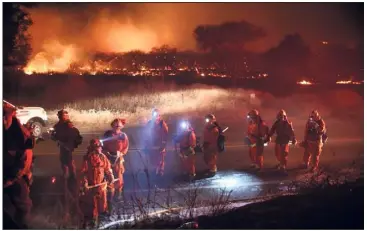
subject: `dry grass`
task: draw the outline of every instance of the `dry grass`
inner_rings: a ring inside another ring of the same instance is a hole
[[[234,94],[231,91],[199,85],[192,89],[172,89],[162,92],[152,92],[141,90],[142,91],[135,90],[131,93],[123,93],[111,96],[89,100],[83,100],[65,104],[60,106],[68,110],[72,120],[77,126],[95,128],[105,128],[115,117],[122,117],[128,120],[129,125],[136,125],[144,123],[150,118],[152,108],[159,108],[166,117],[176,114],[182,114],[183,116],[190,117],[197,115],[196,111],[209,111],[213,112],[234,107],[237,101],[248,106],[258,106],[258,99],[250,99],[251,91],[245,91]],[[50,121],[54,123],[57,119],[56,114],[58,109],[52,109],[48,111]]]
[[[333,136],[338,136],[337,132],[341,134],[347,129],[350,136],[356,137],[363,135],[363,97],[351,91],[343,90],[328,91],[317,94],[296,94],[289,97],[277,98],[268,93],[250,90],[236,89],[224,89],[202,85],[193,85],[188,88],[184,88],[173,85],[158,85],[148,90],[141,85],[137,85],[119,94],[87,100],[81,100],[63,104],[47,111],[52,125],[57,120],[56,111],[63,107],[69,111],[72,120],[79,130],[93,132],[108,129],[111,121],[117,117],[127,118],[128,126],[137,126],[145,124],[150,117],[152,108],[156,107],[160,109],[165,120],[173,123],[178,118],[187,118],[197,122],[204,114],[214,113],[219,121],[232,127],[245,124],[244,117],[251,108],[258,108],[264,120],[271,124],[274,120],[277,112],[282,108],[286,110],[289,118],[301,135],[305,122],[311,110],[318,109],[327,124],[327,128],[332,128]],[[234,132],[231,128],[229,132]]]

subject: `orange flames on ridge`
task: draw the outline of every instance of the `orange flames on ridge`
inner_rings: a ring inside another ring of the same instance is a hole
[[[311,85],[315,84],[309,81],[303,80],[298,82],[297,83],[297,84],[302,85]]]
[[[363,83],[363,81],[355,81],[349,80],[347,81],[343,80],[339,80],[341,81],[337,81],[336,84],[346,84],[359,85]]]
[[[58,72],[63,72],[67,71],[72,63],[78,61],[77,53],[77,49],[73,45],[69,45],[65,46],[61,44],[57,41],[52,41],[44,44],[43,49],[44,51],[37,53],[29,62],[24,69],[25,74],[41,73]]]

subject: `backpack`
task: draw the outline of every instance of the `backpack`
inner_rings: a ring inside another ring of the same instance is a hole
[[[219,153],[224,152],[225,150],[225,145],[226,137],[224,135],[223,130],[219,125],[219,124],[215,122],[214,125],[218,128],[219,132],[219,135],[217,141],[217,145]]]
[[[82,145],[83,139],[83,138],[80,133],[78,129],[74,127],[75,128],[73,128],[76,134],[76,137],[74,141],[74,148],[77,148],[81,143]]]
[[[328,138],[328,136],[326,132],[322,134],[322,143],[325,144],[327,142]]]
[[[163,124],[164,120],[162,118],[159,123],[160,128],[163,128]],[[147,124],[152,124],[155,122],[153,120],[149,120]]]
[[[184,133],[183,132],[179,134],[174,134],[173,137],[174,144],[175,142],[176,144],[180,142],[183,137]],[[193,131],[189,131],[187,135],[188,140],[189,139]]]

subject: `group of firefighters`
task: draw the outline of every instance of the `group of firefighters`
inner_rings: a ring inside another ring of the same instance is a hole
[[[124,184],[123,175],[125,171],[124,164],[124,157],[129,149],[129,138],[122,130],[126,123],[126,119],[114,119],[111,124],[112,129],[104,133],[103,138],[90,140],[86,155],[83,158],[81,173],[80,191],[77,190],[77,182],[76,171],[72,153],[82,142],[82,138],[78,130],[73,125],[66,110],[60,110],[58,114],[59,122],[53,127],[51,138],[58,143],[60,150],[60,159],[63,175],[66,180],[68,189],[73,195],[78,196],[86,220],[96,220],[100,214],[111,211],[112,201],[121,200]],[[31,136],[30,132],[16,120],[14,108],[4,104],[4,147],[8,154],[13,160],[8,162],[8,169],[15,168],[17,172],[7,170],[9,174],[4,182],[4,190],[10,190],[8,196],[18,198],[20,206],[16,205],[18,213],[15,217],[22,225],[31,205],[29,197],[29,184],[26,179],[30,179],[31,171],[29,162],[32,158],[32,149],[23,145]],[[248,126],[245,142],[249,147],[249,154],[252,167],[262,171],[264,164],[264,146],[270,141],[272,136],[276,133],[275,146],[275,154],[279,163],[276,167],[285,173],[286,169],[290,143],[295,145],[297,142],[292,125],[283,109],[278,112],[276,121],[270,129],[262,119],[257,110],[252,110],[247,114]],[[155,167],[155,175],[159,178],[164,175],[165,161],[168,136],[168,126],[161,116],[159,110],[154,109],[152,113],[152,119],[147,123],[145,133],[146,137],[144,150],[149,157],[150,163]],[[300,145],[305,149],[303,161],[303,167],[308,168],[312,157],[311,170],[317,169],[326,131],[325,124],[318,112],[314,109],[311,113],[306,125],[304,140]],[[195,178],[196,173],[195,166],[195,161],[198,144],[195,132],[190,123],[186,120],[174,142],[179,146],[179,153],[183,169],[191,180]],[[207,114],[205,118],[205,125],[202,145],[200,145],[204,154],[204,160],[208,168],[208,173],[213,174],[217,173],[218,139],[222,131],[213,114]],[[14,140],[18,140],[19,144],[14,144]],[[15,164],[14,160],[22,163]],[[17,139],[10,139],[16,135]],[[18,155],[23,157],[16,159]],[[24,187],[23,191],[18,187]],[[14,194],[17,190],[21,192]]]
[[[276,167],[286,174],[286,172],[290,143],[296,145],[297,142],[292,124],[288,119],[285,110],[280,110],[276,116],[276,120],[270,129],[262,119],[258,111],[256,110],[251,110],[248,114],[248,129],[245,141],[249,146],[249,155],[252,163],[252,167],[258,168],[259,171],[262,171],[264,163],[264,156],[263,158],[264,146],[270,141],[272,136],[276,133],[275,146],[275,155],[279,163]],[[323,144],[325,143],[327,138],[325,122],[324,121],[316,110],[313,110],[310,115],[305,127],[304,138],[300,144],[305,150],[303,158],[303,163],[302,167],[306,169],[310,167],[311,172],[315,171],[318,167]]]

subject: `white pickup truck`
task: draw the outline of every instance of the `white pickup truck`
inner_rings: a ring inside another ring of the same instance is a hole
[[[45,110],[43,108],[39,107],[28,107],[16,106],[12,104],[7,101],[3,100],[3,102],[7,103],[15,107],[16,109],[16,117],[20,120],[21,124],[25,124],[30,123],[33,129],[33,135],[37,138],[41,137],[43,128],[47,126],[48,120],[47,114]]]

